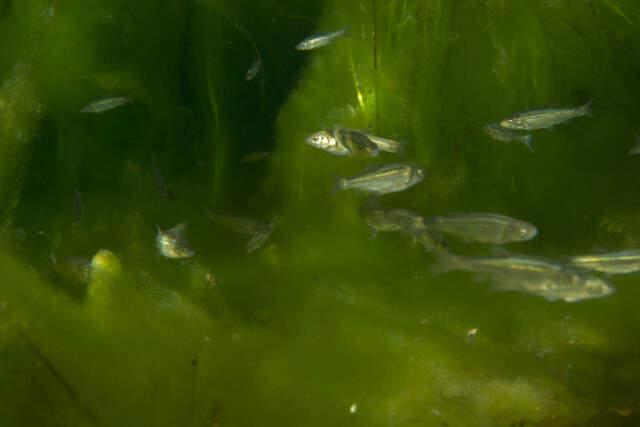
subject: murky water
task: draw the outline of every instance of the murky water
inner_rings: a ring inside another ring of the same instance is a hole
[[[536,238],[495,247],[447,236],[447,251],[462,256],[532,255],[562,262],[570,255],[594,254],[640,248],[640,158],[627,155],[637,133],[640,90],[640,4],[632,0],[550,1],[329,0],[309,2],[282,0],[135,0],[4,0],[0,6],[0,200],[0,425],[389,426],[634,426],[640,424],[640,276],[588,273],[616,287],[612,295],[567,304],[525,292],[500,290],[495,278],[461,271],[436,274],[439,256],[405,233],[380,232],[374,239],[360,212],[364,203],[413,211],[426,218],[457,212],[492,212],[526,220],[538,228]],[[593,98],[592,113],[551,129],[531,131],[533,153],[523,143],[493,141],[482,128],[523,110],[580,106]],[[352,176],[393,161],[425,167],[425,179],[408,189],[370,200],[356,191],[333,192],[336,177]],[[335,156],[304,143],[310,133],[339,126],[403,141],[403,154],[381,153],[374,157]],[[186,222],[177,242],[191,248],[174,259],[161,256],[155,243],[158,229],[165,231]],[[294,46],[310,34],[346,29],[348,34],[317,50],[299,51]],[[127,97],[132,101],[102,113],[80,111],[105,97]]]

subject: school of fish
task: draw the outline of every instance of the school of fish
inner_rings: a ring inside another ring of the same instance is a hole
[[[497,290],[522,292],[554,301],[575,302],[609,296],[615,289],[606,278],[598,275],[630,274],[640,271],[640,249],[565,257],[561,259],[550,259],[507,252],[486,256],[465,256],[451,253],[447,239],[453,239],[463,243],[496,246],[530,241],[538,235],[538,228],[531,222],[496,213],[478,212],[455,212],[427,217],[400,207],[387,208],[381,205],[380,196],[406,191],[426,180],[426,170],[423,166],[400,160],[378,162],[351,176],[336,178],[335,191],[351,190],[366,197],[359,208],[359,215],[375,237],[378,232],[395,232],[410,236],[437,257],[434,272],[465,271],[485,279]],[[311,133],[303,140],[307,145],[335,156],[364,160],[392,155],[404,157],[406,142],[378,135],[368,130],[334,125]],[[516,142],[524,145],[534,154],[532,131],[550,129],[580,117],[591,116],[593,99],[576,107],[534,109],[510,115],[501,120],[484,125],[482,129],[491,139],[506,143]],[[244,251],[249,255],[264,246],[274,231],[276,220],[264,221],[235,214],[209,211],[205,214],[211,222],[249,237]],[[157,228],[155,243],[159,254],[168,259],[187,259],[197,255],[186,236],[187,222],[182,222],[168,229]],[[81,284],[89,283],[92,263],[83,257],[57,257],[51,254],[54,270],[67,280]],[[310,35],[294,46],[297,51],[308,51],[325,47],[349,35],[349,27]],[[97,99],[81,109],[82,113],[99,114],[134,103],[129,96],[115,96]],[[171,193],[154,155],[151,159],[152,182],[161,196],[170,198]],[[262,58],[258,55],[245,74],[245,81],[250,82],[263,71]],[[81,221],[84,211],[81,192],[76,188],[73,194],[74,215],[76,223]],[[257,151],[244,156],[241,161],[246,164],[260,161],[270,154],[266,151]],[[640,134],[627,154],[640,154]]]

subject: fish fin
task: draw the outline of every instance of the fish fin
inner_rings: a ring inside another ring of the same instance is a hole
[[[182,232],[186,231],[188,224],[189,223],[185,221],[178,224],[171,228],[175,231],[178,232]]]
[[[453,254],[445,250],[434,250],[434,253],[437,257],[436,264],[433,265],[431,269],[431,274],[436,275],[443,274],[452,271],[457,270],[462,268],[464,262],[463,258]]]
[[[592,104],[595,99],[596,98],[593,98],[583,105],[579,107],[579,110],[582,115],[591,117],[592,115],[593,117],[592,110]]]
[[[345,178],[341,177],[335,177],[334,180],[333,186],[331,192],[332,196],[345,189],[346,189],[347,183],[346,185],[347,180]]]
[[[448,243],[441,233],[426,230],[422,230],[413,234],[415,239],[419,241],[427,251],[432,251],[436,252],[441,251],[448,251]]]
[[[409,144],[409,140],[398,140],[398,149],[396,152],[397,155],[401,157],[406,157],[407,155],[407,148]]]
[[[156,229],[158,234],[162,234],[163,232],[161,228],[157,225],[156,224]]]
[[[532,142],[532,135],[526,135],[523,139],[523,144],[529,149],[531,153],[534,153],[535,151]]]
[[[370,240],[374,240],[377,237],[378,231],[377,229],[371,227],[370,230]]]
[[[268,232],[266,233],[258,233],[254,234],[248,242],[246,246],[246,251],[248,255],[263,246],[269,238],[272,232]]]
[[[629,155],[636,155],[640,154],[640,134],[636,134],[635,137],[635,142],[633,146],[629,149],[628,154]]]

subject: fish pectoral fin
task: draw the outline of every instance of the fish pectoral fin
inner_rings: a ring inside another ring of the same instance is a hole
[[[532,142],[532,137],[531,135],[527,135],[523,140],[523,144],[528,148],[531,153],[534,153],[535,151]]]
[[[374,228],[370,228],[370,234],[369,238],[370,240],[374,240],[377,236],[378,232],[378,230]]]
[[[271,234],[270,232],[266,233],[256,233],[248,242],[246,246],[246,250],[247,254],[251,253],[263,246],[266,241],[267,241]]]

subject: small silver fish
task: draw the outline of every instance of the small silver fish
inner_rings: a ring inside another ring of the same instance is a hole
[[[640,250],[625,250],[627,251],[614,252],[602,254],[575,256],[569,258],[568,263],[573,266],[609,274],[626,274],[640,271]]]
[[[258,249],[266,243],[273,231],[274,226],[273,221],[268,223],[249,218],[232,215],[217,214],[212,212],[208,212],[207,216],[210,220],[227,227],[238,233],[250,235],[251,237],[246,246],[246,252],[250,253]]]
[[[502,120],[500,123],[500,127],[517,130],[532,130],[550,128],[578,117],[591,115],[591,110],[593,99],[583,105],[573,108],[550,109],[536,110],[518,113]]]
[[[261,70],[262,62],[259,58],[255,60],[247,71],[245,77],[245,81],[250,81],[254,79],[260,71]]]
[[[503,127],[496,123],[492,123],[483,127],[483,129],[488,136],[497,141],[504,142],[511,142],[515,141],[523,143],[531,152],[534,152],[534,149],[532,145],[532,136],[528,134],[524,135],[518,133],[510,129],[503,128]]]
[[[640,154],[640,134],[636,134],[635,137],[635,142],[633,146],[629,149],[628,154],[634,156],[632,155],[636,155]]]
[[[156,239],[156,246],[161,255],[171,259],[178,259],[194,257],[195,253],[188,242],[185,235],[186,234],[187,222],[181,223],[168,230],[162,231],[159,227]]]
[[[345,178],[339,178],[337,182],[337,190],[344,190],[353,189],[380,195],[395,192],[399,192],[409,188],[417,184],[423,180],[425,176],[424,170],[420,167],[409,164],[392,163],[378,166],[369,171],[353,177]]]
[[[495,289],[505,291],[520,291],[543,297],[549,301],[560,300],[567,302],[576,302],[589,299],[605,297],[613,293],[615,289],[607,282],[599,278],[557,262],[536,257],[522,256],[490,257],[461,257],[440,250],[440,265],[436,267],[439,272],[454,270],[464,270],[487,276],[493,280]]]
[[[374,208],[364,205],[360,209],[360,215],[365,221],[367,225],[376,231],[387,231],[391,232],[395,231],[411,233],[412,234],[418,231],[426,229],[423,217],[416,213],[405,209],[396,209]]]
[[[392,153],[402,153],[404,150],[404,143],[402,142],[374,135],[368,132],[360,131],[363,133],[375,144],[376,144],[379,150],[382,151]]]
[[[374,143],[363,133],[359,131],[350,129],[342,129],[336,127],[334,130],[333,136],[339,144],[347,148],[351,157],[374,157],[378,155],[379,150],[378,146]]]
[[[52,252],[51,258],[54,269],[59,275],[72,282],[80,284],[89,284],[91,273],[91,261],[83,257],[71,256],[66,256],[58,259]]]
[[[538,233],[537,228],[532,224],[528,222],[501,215],[488,213],[456,213],[443,216],[429,218],[426,222],[426,227],[430,230],[453,235],[464,240],[492,244],[505,244],[505,243],[526,241],[534,238]]]
[[[260,161],[266,158],[266,157],[270,155],[270,152],[264,151],[266,152],[256,152],[245,155],[241,160],[241,162],[246,163],[252,163]]]
[[[328,32],[318,33],[310,36],[306,38],[297,44],[295,48],[300,51],[304,51],[313,50],[327,45],[344,36],[348,33],[348,28],[347,28],[332,32]]]
[[[306,143],[311,146],[322,150],[334,155],[341,156],[346,156],[350,155],[350,151],[345,146],[338,142],[336,138],[327,130],[321,130],[323,131],[316,132],[308,136],[305,140]]]
[[[92,113],[99,114],[113,109],[133,102],[130,97],[110,97],[108,98],[103,98],[92,102],[83,108],[82,108],[81,112],[86,113]]]

